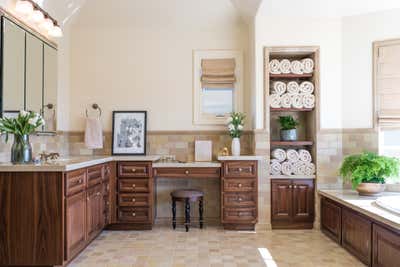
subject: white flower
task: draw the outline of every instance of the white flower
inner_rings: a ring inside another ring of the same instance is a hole
[[[228,127],[229,131],[231,131],[235,130],[235,128],[233,124],[229,124]]]
[[[242,125],[238,125],[238,130],[243,130],[243,126]]]
[[[232,117],[228,117],[227,122],[227,124],[230,124],[233,120],[233,118]]]
[[[35,126],[37,124],[38,118],[34,117],[28,120],[28,122],[29,124]]]
[[[45,124],[45,120],[42,118],[40,118],[41,124],[42,125],[44,126]]]
[[[22,110],[20,110],[20,116],[25,117],[25,116],[29,115],[29,112]]]

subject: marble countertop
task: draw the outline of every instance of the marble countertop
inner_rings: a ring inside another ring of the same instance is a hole
[[[155,162],[157,163],[153,163],[153,168],[193,168],[200,167],[198,168],[210,167],[214,167],[218,168],[221,167],[221,163],[217,162],[189,162],[185,163],[175,162]]]
[[[340,203],[341,204],[359,212],[378,221],[388,225],[400,231],[400,216],[383,208],[382,208],[375,204],[375,200],[379,197],[373,197],[359,196],[357,191],[350,190],[318,190],[319,194]],[[399,196],[400,198],[400,193],[390,192],[385,192],[380,196]]]

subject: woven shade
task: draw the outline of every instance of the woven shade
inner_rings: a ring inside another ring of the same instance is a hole
[[[202,62],[202,77],[201,75],[202,88],[234,88],[234,83],[236,82],[235,71],[236,64],[235,63],[235,59],[231,58],[232,59],[203,59]]]

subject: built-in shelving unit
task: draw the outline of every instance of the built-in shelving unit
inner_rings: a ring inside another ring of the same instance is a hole
[[[312,108],[270,108],[270,112],[309,112],[315,110]]]

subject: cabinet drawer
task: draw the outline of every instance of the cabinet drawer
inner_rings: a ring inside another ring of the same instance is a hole
[[[257,217],[256,210],[256,208],[225,208],[223,211],[223,218],[224,222],[240,223],[241,222],[255,222]]]
[[[219,178],[220,176],[220,168],[211,168],[213,167],[207,168],[208,167],[202,168],[197,167],[195,168],[156,168],[154,171],[154,175],[160,177],[167,177],[178,178],[182,177],[187,178],[185,177],[200,178]]]
[[[66,194],[68,195],[72,195],[81,191],[85,190],[87,181],[86,180],[87,172],[86,174],[86,169],[82,169],[80,170],[72,171],[67,173],[66,176]]]
[[[120,179],[118,180],[119,192],[122,193],[146,193],[150,192],[151,185],[152,181],[151,179]]]
[[[252,193],[224,193],[223,196],[223,203],[224,207],[255,207],[257,202],[256,198],[257,198],[256,194]]]
[[[255,191],[257,187],[256,180],[257,179],[223,179],[223,188],[224,192],[246,192]]]
[[[128,207],[143,207],[150,206],[150,194],[119,194],[118,201],[119,199],[119,206]]]
[[[141,207],[143,208],[119,208],[118,211],[118,218],[120,222],[150,222],[150,208],[145,208]]]
[[[138,178],[146,177],[150,177],[151,167],[151,163],[129,162],[122,162],[118,164],[118,176],[121,177],[133,177],[131,178],[140,177]]]
[[[224,178],[255,178],[257,175],[257,162],[255,161],[228,161],[223,163],[224,169]]]
[[[96,165],[98,166],[94,166],[87,169],[87,186],[90,187],[101,183],[103,179],[104,171],[104,165]]]

